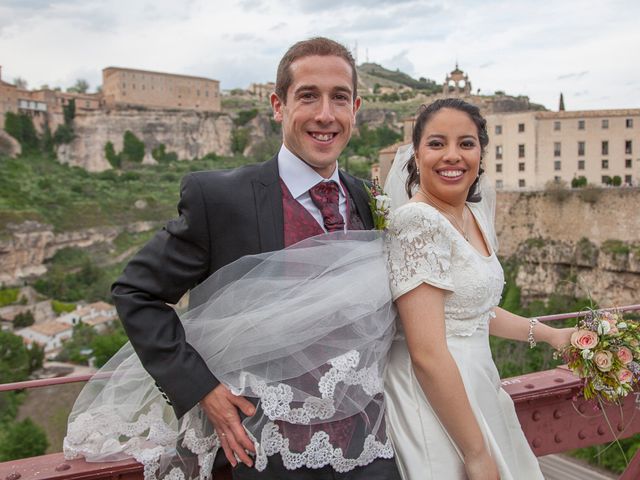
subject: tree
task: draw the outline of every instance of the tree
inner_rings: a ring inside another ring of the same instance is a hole
[[[104,148],[105,156],[107,160],[113,168],[120,168],[121,164],[121,156],[116,153],[113,143],[111,141],[107,141]]]
[[[120,323],[118,325],[111,331],[95,337],[91,343],[96,367],[101,367],[129,340]]]
[[[21,144],[23,155],[33,153],[39,150],[39,144],[40,144],[36,130],[31,117],[22,113],[5,112],[5,125],[4,130]]]
[[[129,130],[127,130],[124,135],[123,144],[123,149],[121,153],[122,160],[138,163],[141,163],[144,157],[145,151],[145,145],[134,133]]]
[[[9,424],[0,438],[0,461],[7,461],[43,455],[49,445],[46,435],[43,429],[34,423],[29,417],[21,421]]]
[[[27,350],[21,337],[9,332],[0,331],[0,384],[16,382],[26,380],[29,374],[29,358]]]
[[[30,310],[25,311],[20,313],[15,316],[13,320],[13,324],[14,328],[21,328],[30,326],[34,324],[35,322],[34,316]]]
[[[71,125],[75,117],[76,107],[75,99],[70,99],[67,104],[63,106],[63,111],[64,121],[65,125]]]
[[[26,80],[24,78],[20,77],[15,77],[13,81],[14,84],[17,88],[25,90],[28,88],[28,84]]]
[[[612,185],[615,186],[621,186],[622,182],[622,180],[620,176],[619,175],[615,175],[612,179]]]
[[[84,79],[77,79],[75,83],[72,87],[67,88],[67,92],[72,93],[86,93],[89,89],[89,83]]]

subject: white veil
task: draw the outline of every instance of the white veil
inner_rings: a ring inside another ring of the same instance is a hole
[[[332,466],[336,471],[345,472],[381,457],[390,458],[394,455],[384,427],[383,371],[395,329],[395,314],[388,283],[383,233],[378,231],[355,231],[316,236],[283,250],[243,258],[219,270],[192,291],[190,308],[181,318],[189,342],[198,351],[216,377],[236,394],[258,399],[261,409],[242,423],[256,444],[256,469],[264,469],[270,455],[280,453],[287,468]],[[85,386],[70,415],[64,450],[68,458],[83,456],[89,461],[114,461],[130,455],[145,465],[145,479],[195,477],[208,478],[220,442],[198,404],[179,422],[142,366],[129,343]],[[352,422],[348,435],[327,425],[345,425],[339,422]]]

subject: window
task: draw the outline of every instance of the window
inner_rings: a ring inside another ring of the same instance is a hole
[[[561,143],[559,142],[554,142],[554,157],[560,157],[561,155]]]
[[[631,118],[625,120],[625,124],[626,128],[633,128],[633,119]]]
[[[609,120],[607,119],[603,119],[601,123],[602,129],[608,129],[609,127]]]
[[[585,121],[583,120],[578,120],[578,130],[585,130]]]
[[[601,183],[606,185],[610,185],[612,182],[611,177],[607,175],[605,175],[601,177]]]
[[[501,173],[502,171],[502,165],[501,163],[497,163],[496,166],[496,171],[497,173]]]
[[[632,176],[630,175],[625,175],[625,184],[629,185],[630,187],[632,184]]]
[[[579,141],[578,144],[578,156],[584,156],[585,154],[585,142],[583,141]]]
[[[495,134],[498,135],[502,134],[502,125],[495,125]]]
[[[554,176],[554,181],[557,183],[561,181],[562,180],[561,176]]]
[[[503,157],[503,149],[502,145],[497,145],[495,151],[496,160],[497,159],[502,159]]]
[[[608,155],[608,141],[602,141],[601,146],[601,154],[604,155]]]
[[[521,189],[522,188],[526,186],[526,184],[524,179],[519,179],[518,181],[518,185]]]
[[[625,168],[632,168],[632,159],[625,159]]]
[[[554,128],[553,126],[554,131],[560,131],[561,129],[561,122],[559,121],[554,121]]]
[[[525,131],[525,124],[523,123],[519,123],[518,126],[518,132],[521,133]]]
[[[578,160],[578,170],[584,170],[585,168],[585,161],[583,160]]]
[[[609,163],[607,159],[603,159],[601,162],[601,168],[604,169],[608,169],[609,167]]]
[[[626,140],[625,143],[625,154],[632,154],[632,141],[630,140]]]
[[[518,147],[518,157],[520,158],[524,158],[525,156],[525,145],[523,144],[519,144]]]
[[[496,189],[502,189],[503,187],[503,180],[496,180]]]
[[[518,171],[522,172],[525,171],[525,164],[524,162],[520,162],[518,165]]]
[[[560,171],[561,169],[561,161],[554,161],[554,170],[556,171]]]

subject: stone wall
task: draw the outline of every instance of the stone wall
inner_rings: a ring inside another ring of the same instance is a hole
[[[115,110],[91,112],[77,116],[74,120],[75,139],[69,145],[61,145],[56,154],[60,162],[83,168],[89,171],[103,171],[111,168],[105,156],[104,146],[108,141],[112,142],[117,152],[122,150],[124,133],[129,130],[144,142],[147,153],[161,144],[165,144],[167,152],[175,152],[180,159],[191,159],[213,153],[220,155],[231,155],[231,133],[233,126],[232,119],[227,115],[218,113],[170,110],[116,109]],[[60,119],[53,119],[53,125],[57,124]]]
[[[581,296],[590,296],[602,306],[640,303],[640,190],[636,188],[612,188],[593,191],[539,192],[499,192],[497,201],[496,224],[500,245],[500,255],[504,258],[514,256],[520,264],[516,280],[524,300],[543,299],[555,292]]]

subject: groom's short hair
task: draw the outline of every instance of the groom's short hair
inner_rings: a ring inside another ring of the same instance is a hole
[[[286,105],[286,97],[288,89],[293,82],[293,78],[290,67],[298,59],[309,56],[336,56],[343,59],[348,63],[352,70],[353,94],[353,101],[355,101],[357,94],[357,72],[354,58],[346,47],[336,41],[323,37],[315,37],[310,39],[298,42],[291,47],[285,54],[278,65],[275,88],[275,93],[282,102]]]

